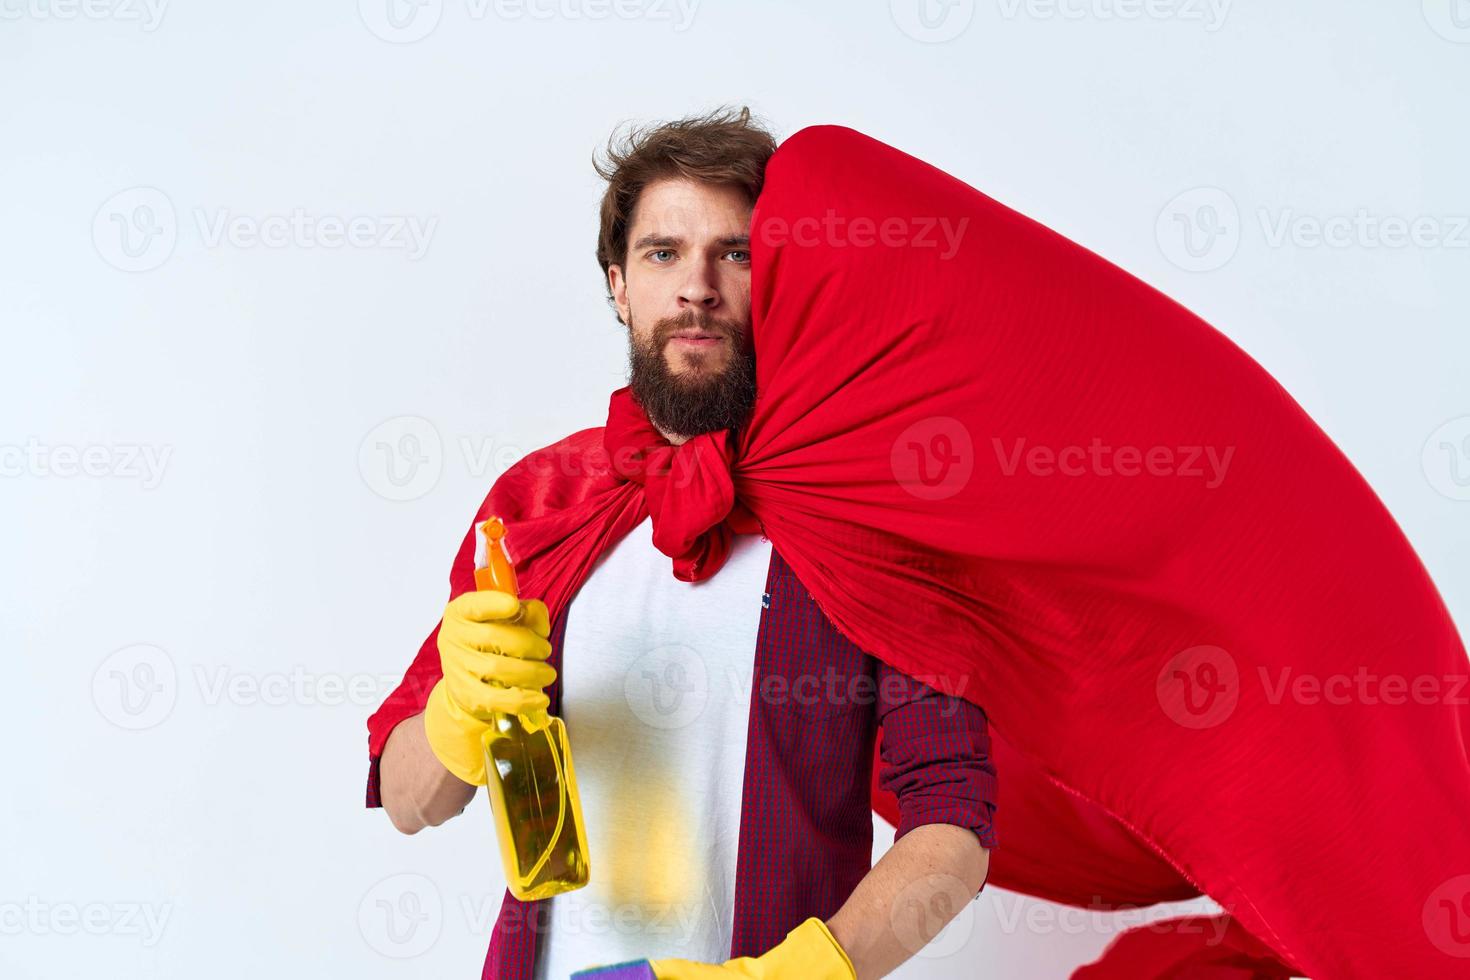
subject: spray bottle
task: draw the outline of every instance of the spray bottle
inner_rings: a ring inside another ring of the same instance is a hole
[[[522,902],[545,898],[585,886],[589,880],[588,848],[566,727],[562,719],[548,715],[549,722],[539,723],[530,716],[496,713],[483,739],[488,796],[495,822],[504,872],[510,892]],[[485,564],[475,569],[476,590],[494,589],[520,597],[514,569],[502,541],[506,528],[494,515],[480,525],[485,545]]]

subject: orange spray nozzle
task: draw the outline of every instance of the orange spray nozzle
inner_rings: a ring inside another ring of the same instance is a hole
[[[474,572],[476,589],[504,591],[519,598],[519,592],[515,571],[504,546],[503,540],[506,530],[502,521],[495,515],[478,525],[485,539],[486,562],[484,567],[476,568]]]

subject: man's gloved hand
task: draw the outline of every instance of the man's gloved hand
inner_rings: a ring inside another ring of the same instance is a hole
[[[733,980],[738,977],[756,980],[857,980],[852,962],[820,918],[811,917],[789,932],[782,942],[758,958],[743,957],[727,961],[722,965],[702,964],[680,959],[666,959],[649,961],[658,980]]]
[[[554,681],[557,672],[545,661],[551,653],[549,612],[541,599],[520,600],[505,591],[467,591],[447,604],[437,639],[443,676],[431,692],[423,716],[428,743],[439,761],[458,778],[475,786],[487,783],[481,739],[496,712],[526,716],[535,730],[548,724],[549,697],[540,690]]]

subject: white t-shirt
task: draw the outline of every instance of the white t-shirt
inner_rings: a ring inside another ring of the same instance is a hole
[[[536,980],[565,980],[576,970],[635,959],[675,957],[716,964],[728,958],[731,939],[736,863],[755,650],[771,553],[771,543],[761,535],[736,535],[728,562],[706,582],[686,583],[673,578],[671,559],[652,546],[652,521],[647,518],[600,558],[568,608],[562,655],[560,716],[567,725],[588,841],[591,874],[588,886],[550,899],[549,929],[541,933]]]

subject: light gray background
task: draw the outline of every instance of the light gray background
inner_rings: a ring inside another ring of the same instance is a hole
[[[366,720],[440,613],[451,555],[491,479],[521,454],[604,418],[607,393],[624,381],[625,341],[603,299],[593,252],[598,184],[588,158],[619,120],[675,117],[723,102],[748,103],[785,136],[810,123],[846,123],[932,162],[1124,266],[1216,324],[1273,372],[1360,467],[1412,539],[1461,624],[1470,616],[1470,277],[1464,93],[1470,88],[1470,1],[1218,3],[1114,0],[813,3],[548,0],[425,0],[388,18],[388,0],[244,3],[0,0],[0,326],[4,339],[0,415],[4,790],[0,794],[0,972],[9,977],[476,977],[502,889],[484,798],[450,825],[406,838],[362,805]],[[992,888],[898,977],[1057,977],[1095,956],[1126,922],[1058,918],[1058,909]],[[249,233],[300,211],[303,224],[264,244]],[[1388,247],[1382,231],[1420,218],[1418,241]],[[357,242],[325,246],[320,233],[359,218]],[[1314,222],[1346,231],[1330,245],[1312,237]],[[417,245],[393,230],[404,218],[423,233]]]

